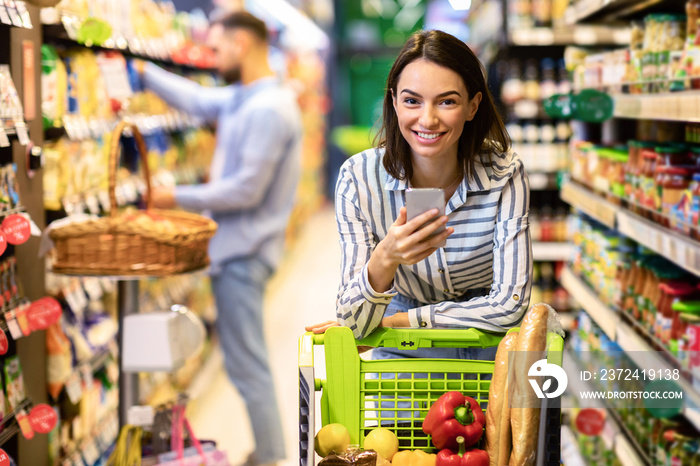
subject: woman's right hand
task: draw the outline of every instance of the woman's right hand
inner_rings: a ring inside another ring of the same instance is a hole
[[[447,223],[448,219],[445,215],[438,217],[438,209],[432,209],[408,221],[406,208],[402,207],[396,220],[389,229],[386,237],[378,244],[377,248],[382,256],[383,262],[395,265],[413,265],[423,260],[435,252],[454,231],[451,227],[433,236],[430,236]],[[419,227],[426,224],[423,228]]]

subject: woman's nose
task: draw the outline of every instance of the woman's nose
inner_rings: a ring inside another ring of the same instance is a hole
[[[423,109],[420,116],[419,120],[419,124],[423,127],[427,129],[435,126],[438,122],[436,111],[433,105],[426,105]]]

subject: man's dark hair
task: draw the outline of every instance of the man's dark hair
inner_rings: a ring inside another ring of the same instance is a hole
[[[227,30],[240,29],[245,29],[254,34],[259,39],[263,41],[268,41],[268,33],[266,25],[263,21],[249,13],[244,11],[238,11],[231,13],[225,13],[213,19],[212,24],[219,24]]]
[[[410,179],[413,175],[410,146],[401,133],[393,103],[393,95],[398,95],[397,85],[402,72],[407,65],[417,60],[423,59],[456,72],[463,80],[471,100],[480,91],[482,98],[474,119],[465,123],[463,131],[458,143],[458,161],[465,176],[472,177],[475,163],[481,151],[489,144],[494,145],[497,151],[507,151],[511,145],[511,141],[493,101],[485,80],[485,70],[474,53],[464,42],[449,34],[436,30],[415,32],[406,42],[389,72],[383,106],[383,125],[377,136],[378,145],[386,149],[383,164],[388,173],[396,179]]]

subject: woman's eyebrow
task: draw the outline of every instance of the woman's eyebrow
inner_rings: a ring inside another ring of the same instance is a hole
[[[452,90],[440,94],[436,96],[436,98],[440,98],[448,96],[454,94],[461,97],[461,95],[458,91]],[[418,97],[422,97],[421,95],[416,92],[409,89],[404,89],[400,92],[403,93],[407,93],[414,96]]]

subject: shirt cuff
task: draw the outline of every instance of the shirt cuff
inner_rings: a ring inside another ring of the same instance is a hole
[[[393,285],[389,290],[381,293],[374,290],[369,282],[368,273],[368,264],[365,264],[363,268],[361,277],[360,288],[363,295],[368,301],[377,304],[388,304],[395,295],[399,294]]]
[[[411,328],[433,328],[433,324],[431,314],[431,306],[423,306],[423,307],[411,309],[408,310],[409,323]]]

